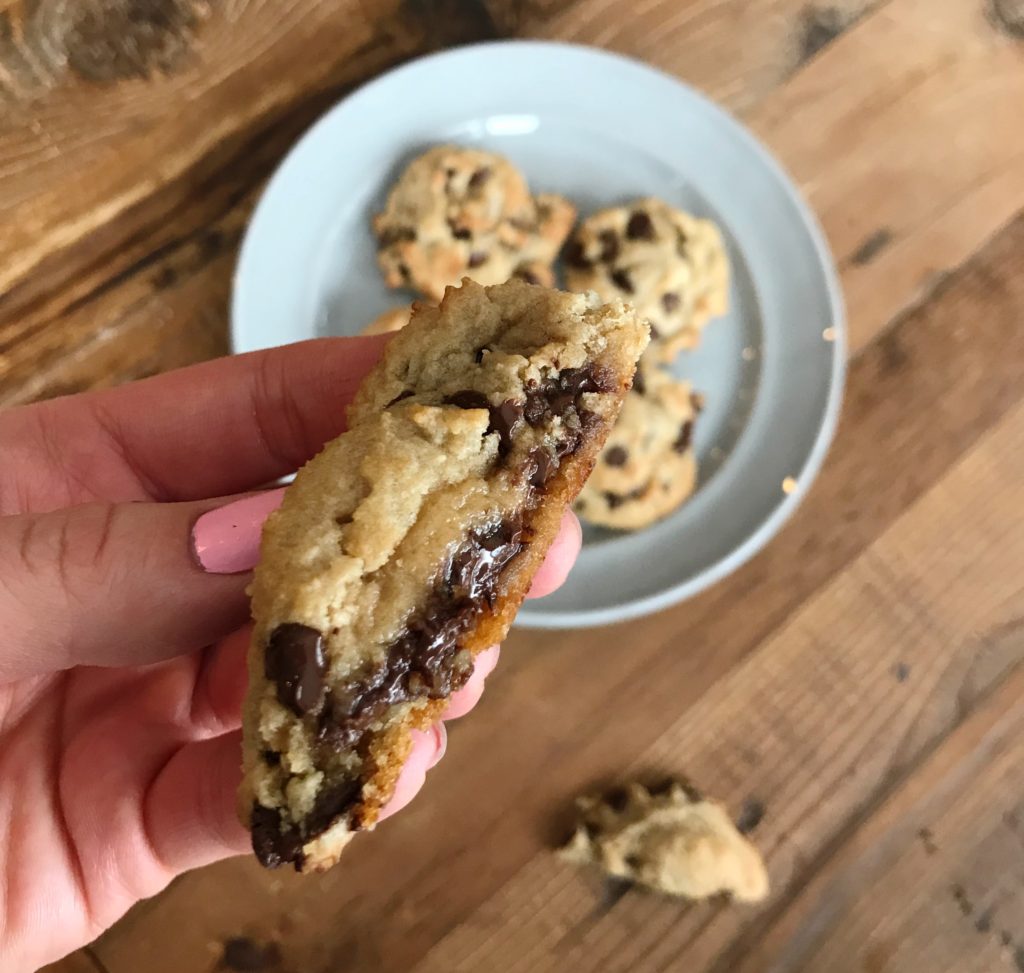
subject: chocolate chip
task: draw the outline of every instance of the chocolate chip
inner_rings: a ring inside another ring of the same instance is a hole
[[[626,230],[626,236],[630,239],[655,240],[655,235],[653,223],[648,213],[642,210],[637,210],[632,213],[627,223]]]
[[[621,813],[627,807],[629,799],[628,793],[624,787],[617,787],[611,789],[604,794],[604,801],[614,812]]]
[[[565,369],[545,381],[543,385],[538,383],[528,388],[524,412],[525,419],[533,427],[539,426],[548,416],[562,416],[572,407],[576,405],[578,397],[584,393],[612,391],[616,385],[610,372],[592,364],[584,367]]]
[[[610,277],[612,281],[618,288],[626,293],[631,294],[635,293],[632,281],[627,271],[623,269],[617,269],[611,273]]]
[[[754,830],[764,818],[765,812],[765,806],[760,800],[750,797],[744,802],[736,822],[737,829],[743,834],[747,834]]]
[[[492,170],[488,167],[481,167],[474,172],[468,181],[468,185],[469,189],[474,190],[480,189],[490,178],[492,174]]]
[[[670,777],[658,778],[656,782],[647,787],[648,793],[655,797],[668,795],[676,784],[675,779]]]
[[[637,500],[643,497],[649,490],[651,486],[651,481],[648,482],[624,494],[619,494],[609,491],[605,491],[603,495],[611,511],[629,502]]]
[[[303,822],[303,829],[308,839],[323,833],[337,820],[349,812],[362,796],[362,782],[358,779],[340,781],[321,790],[315,798],[313,808]]]
[[[301,870],[304,860],[303,843],[297,832],[290,828],[284,829],[280,811],[255,804],[252,811],[251,826],[253,850],[261,864],[268,868],[276,868],[283,864],[294,863],[297,870]]]
[[[280,764],[281,754],[273,750],[265,749],[261,751],[261,756],[264,762],[269,766],[277,766]]]
[[[531,486],[538,488],[542,488],[558,469],[558,462],[548,449],[538,446],[530,450],[528,454],[528,461],[526,465],[527,478]]]
[[[499,405],[490,407],[490,428],[499,434],[499,455],[507,455],[511,450],[513,442],[512,438],[516,427],[522,420],[524,411],[523,403],[510,399],[506,399]]]
[[[314,710],[319,704],[323,693],[326,664],[322,633],[308,626],[296,623],[284,623],[276,628],[270,637],[265,651],[265,676],[276,683],[278,700],[299,716]]]
[[[449,219],[448,224],[454,238],[460,240],[469,240],[472,236],[472,232],[468,228],[459,226]]]
[[[445,404],[453,405],[463,409],[490,409],[490,404],[487,398],[483,393],[471,390],[462,390],[449,395],[443,400]]]
[[[672,313],[679,307],[681,299],[678,294],[671,292],[667,292],[661,296],[661,303],[663,308],[666,313]]]
[[[678,435],[672,446],[673,450],[679,453],[684,453],[691,444],[693,427],[692,421],[688,421],[682,424]]]
[[[592,262],[586,257],[584,246],[580,241],[574,239],[566,248],[564,254],[564,261],[570,266],[580,269],[586,269],[592,266]]]
[[[481,251],[473,251],[468,258],[468,268],[475,268],[484,264],[488,259],[488,253]]]
[[[478,602],[482,600],[493,603],[498,574],[523,550],[523,531],[521,519],[514,518],[500,523],[488,526],[472,533],[468,542],[462,546],[450,560],[446,573],[445,582],[450,591],[458,598]]]
[[[508,398],[496,406],[491,405],[484,394],[473,390],[464,390],[449,395],[444,399],[444,403],[454,405],[464,409],[487,409],[490,417],[488,432],[497,432],[499,436],[499,455],[505,456],[511,451],[514,429],[523,416],[524,404]]]
[[[528,268],[522,267],[515,271],[515,277],[527,283],[535,285],[539,285],[542,283],[540,277],[533,271]]]
[[[628,461],[628,451],[622,446],[617,445],[608,449],[605,453],[604,460],[607,465],[614,467],[621,467]]]
[[[404,390],[391,400],[384,408],[387,408],[414,395],[413,390]]]
[[[599,233],[598,238],[601,246],[601,250],[598,258],[601,262],[610,263],[614,261],[618,256],[620,252],[620,245],[618,237],[614,230],[603,230]]]
[[[221,968],[241,973],[256,973],[276,967],[280,962],[280,953],[276,943],[259,943],[242,936],[231,938],[225,941],[221,961]]]
[[[395,226],[384,228],[378,237],[378,245],[380,249],[384,249],[397,243],[416,240],[417,236],[416,230],[413,227]]]
[[[411,273],[409,267],[404,263],[399,263],[397,266],[398,271],[404,283],[408,285],[411,281]]]

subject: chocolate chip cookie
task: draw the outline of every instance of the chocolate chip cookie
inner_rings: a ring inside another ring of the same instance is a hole
[[[573,506],[580,517],[594,524],[621,529],[639,529],[670,514],[690,495],[696,483],[697,467],[692,443],[694,423],[702,405],[702,398],[691,390],[689,383],[677,380],[663,369],[644,364],[637,370],[632,391],[628,393],[618,420],[609,437],[592,474]]]
[[[467,281],[436,306],[416,305],[410,323],[390,341],[379,364],[367,375],[349,411],[349,429],[302,469],[266,525],[252,589],[253,638],[249,659],[250,686],[244,712],[244,778],[239,805],[259,860],[270,868],[287,862],[301,870],[331,866],[354,831],[374,826],[411,747],[410,729],[427,727],[440,716],[451,693],[468,681],[476,652],[501,641],[557,530],[563,513],[591,469],[632,381],[635,363],[647,344],[648,329],[631,308],[513,281],[489,288]]]
[[[567,282],[571,289],[582,292],[593,290],[605,300],[622,299],[632,303],[641,315],[649,320],[653,332],[649,357],[668,363],[679,351],[694,347],[709,319],[726,313],[728,298],[728,261],[721,235],[713,223],[675,209],[658,199],[646,198],[627,206],[607,209],[594,214],[580,225],[565,252]]]
[[[490,152],[448,145],[431,148],[408,165],[389,194],[384,210],[372,220],[378,244],[378,260],[388,287],[414,289],[434,300],[442,298],[446,286],[457,284],[465,275],[482,284],[497,284],[516,276],[530,283],[550,286],[555,282],[551,266],[573,224],[576,210],[566,199],[549,193],[533,197],[522,174],[506,159]]]
[[[768,875],[758,850],[741,834],[721,804],[704,798],[692,788],[680,782],[667,782],[654,790],[634,782],[599,796],[580,797],[577,802],[580,822],[561,854],[572,862],[597,864],[611,876],[644,885],[662,893],[699,900],[725,892],[741,903],[763,901],[769,890]]]

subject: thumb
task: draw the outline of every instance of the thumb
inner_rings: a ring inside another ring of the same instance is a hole
[[[225,503],[224,499],[182,503],[87,504],[43,514],[0,518],[0,618],[5,623],[0,648],[0,681],[82,665],[140,665],[191,652],[228,634],[246,620],[249,611],[245,591],[250,573],[216,574],[203,569],[193,547],[192,528],[202,514]],[[263,517],[279,502],[279,490],[239,502],[235,542],[253,553],[234,569],[252,567]]]

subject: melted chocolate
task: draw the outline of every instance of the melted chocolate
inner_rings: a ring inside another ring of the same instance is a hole
[[[291,829],[283,830],[281,814],[278,810],[255,804],[252,811],[251,827],[253,849],[258,859],[265,867],[276,868],[283,864],[294,863],[297,869],[301,869],[304,859],[302,848],[302,841],[298,833]]]
[[[523,404],[511,399],[506,399],[496,406],[491,404],[483,393],[472,390],[462,390],[446,397],[443,402],[464,409],[487,409],[490,417],[488,432],[497,432],[499,436],[499,456],[506,456],[511,450],[514,430],[523,417]]]
[[[276,684],[278,700],[299,716],[315,709],[320,703],[323,692],[326,667],[322,634],[311,627],[295,623],[286,623],[276,627],[269,640],[265,654],[265,676]]]
[[[607,370],[592,364],[584,367],[564,369],[557,375],[547,379],[543,384],[539,383],[528,389],[523,418],[532,426],[538,426],[551,417],[565,415],[572,406],[579,407],[577,399],[584,393],[607,392],[614,390],[614,379]]]

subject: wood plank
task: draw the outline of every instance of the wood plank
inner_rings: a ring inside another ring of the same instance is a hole
[[[289,958],[313,970],[346,952],[372,957],[383,942],[388,948],[380,969],[405,969],[429,947],[496,893],[563,826],[568,794],[614,774],[655,744],[677,717],[696,704],[823,586],[857,559],[1021,401],[1018,361],[1024,359],[1024,331],[1014,326],[1024,312],[1024,218],[999,236],[974,263],[952,278],[935,301],[905,319],[854,364],[842,426],[828,465],[794,522],[760,557],[711,591],[675,609],[630,625],[579,633],[515,633],[479,712],[452,730],[450,753],[434,772],[423,799],[383,827],[379,839],[354,843],[344,867],[322,877],[268,876],[249,862],[230,862],[184,879],[159,901],[131,916],[96,946],[111,973],[127,972],[144,960],[153,973],[187,968],[219,936],[273,929],[287,919]],[[715,788],[746,779],[758,752],[743,742],[727,768],[716,770]],[[955,723],[955,712],[944,712],[906,740],[906,760],[917,754],[940,729]],[[982,670],[977,686],[989,685],[998,672]],[[204,915],[195,916],[196,897],[204,899]],[[847,630],[839,616],[834,637]],[[149,941],[153,956],[138,946]]]
[[[926,0],[892,0],[852,24],[777,92],[764,92],[750,123],[790,168],[818,210],[842,266],[850,313],[852,348],[856,353],[897,314],[916,302],[1024,205],[1024,130],[1011,122],[1024,93],[1024,76],[1018,48],[983,18],[969,0],[950,0],[938,21]],[[84,178],[81,199],[63,183],[50,220],[71,219],[70,208],[107,213],[97,225],[83,226],[83,252],[55,257],[62,269],[17,272],[19,285],[0,299],[0,405],[135,377],[151,369],[167,341],[167,367],[222,352],[226,347],[223,301],[237,239],[261,182],[297,134],[352,83],[433,38],[407,29],[403,35],[383,13],[370,34],[355,32],[344,42],[313,18],[310,29],[341,52],[353,37],[368,38],[362,50],[309,94],[294,79],[288,92],[268,93],[258,126],[251,115],[260,105],[250,103],[238,119],[228,109],[231,93],[220,92],[211,110],[226,112],[238,127],[203,146],[179,137],[185,157],[160,163],[166,181],[150,187],[146,201],[115,216],[95,197],[103,182]],[[226,35],[206,26],[197,43],[210,61],[223,57],[237,74],[236,95],[251,70],[270,70],[258,57],[251,66],[242,55],[260,44],[240,38],[225,53]],[[120,158],[150,149],[149,139],[131,127],[106,133]],[[665,66],[689,76],[701,36],[680,31],[676,59]],[[25,203],[2,216],[9,225],[38,226],[40,201],[26,197]],[[44,261],[52,251],[42,231],[20,259]],[[24,149],[23,178],[35,178],[41,143]],[[193,276],[200,279],[182,295],[156,285]],[[145,339],[149,320],[161,322],[156,350]],[[171,95],[159,86],[145,98],[149,110]],[[556,12],[548,33],[575,36]],[[751,35],[746,20],[737,34],[720,31],[741,46]],[[4,244],[0,237],[0,266],[15,276],[15,260],[3,260]],[[198,72],[178,85],[213,84]],[[712,15],[698,3],[690,11],[701,23]],[[804,7],[794,3],[782,19],[790,23]],[[303,40],[304,34],[277,39],[274,47]],[[62,150],[60,157],[77,166],[75,152]],[[141,145],[117,146],[129,136]],[[37,285],[57,291],[40,297]],[[103,117],[124,106],[114,102]]]
[[[1019,803],[1024,757],[1016,747],[1007,766],[1006,750],[1024,720],[1024,590],[1014,566],[1024,560],[1024,524],[1019,516],[1019,484],[1024,481],[1024,408],[1022,404],[855,561],[778,630],[739,669],[720,680],[633,762],[630,771],[653,766],[687,774],[696,785],[738,808],[753,793],[767,809],[755,835],[768,860],[776,902],[814,876],[823,850],[855,820],[869,818],[915,763],[977,707],[982,725],[997,723],[999,747],[985,734],[960,764],[947,762],[932,784],[954,803],[974,770],[1003,753],[991,770],[1004,806]],[[867,918],[881,919],[877,900],[842,938],[834,939],[817,923],[810,931],[821,950],[807,955],[806,962],[773,966],[771,952],[747,951],[758,939],[739,935],[758,912],[721,904],[691,906],[631,892],[604,909],[589,877],[538,849],[518,874],[439,943],[415,969],[419,973],[458,969],[613,971],[709,970],[851,970],[855,935],[863,946]],[[1007,681],[999,700],[1014,718],[996,721],[987,711],[989,691]],[[906,964],[892,969],[960,970],[963,948],[939,966]],[[813,896],[800,917],[813,924],[832,899]],[[996,824],[1001,811],[980,815],[981,800],[971,800],[977,826]],[[797,942],[805,927],[788,928],[782,942]],[[910,900],[919,908],[935,908],[936,901]],[[1010,625],[1016,637],[992,639]],[[985,505],[971,503],[981,493]]]
[[[958,266],[1024,206],[1024,129],[1019,120],[1024,97],[1024,62],[1021,45],[987,20],[975,0],[943,0],[939,17],[933,0],[898,0],[859,21],[748,119],[753,129],[781,157],[817,211],[841,267],[849,313],[852,350],[862,348],[897,315],[920,300],[947,271]]]
[[[985,705],[972,715],[884,805],[858,828],[773,922],[765,935],[737,945],[717,965],[723,971],[854,970],[870,973],[928,970],[964,973],[1016,968],[1024,959],[1020,930],[1024,915],[1024,873],[1020,871],[1022,795],[1024,791],[1024,753],[1019,745],[1024,726],[1024,672],[1018,667]],[[1014,636],[1024,640],[1018,619]]]

